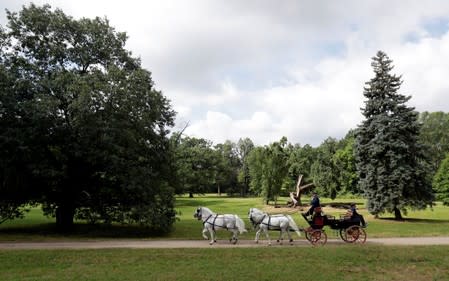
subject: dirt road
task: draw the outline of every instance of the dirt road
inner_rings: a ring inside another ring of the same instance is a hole
[[[209,245],[208,241],[204,240],[105,240],[103,241],[85,241],[63,242],[0,242],[0,249],[54,249],[96,249],[119,248],[209,248],[234,248],[257,247],[262,247],[267,246],[267,241],[262,240],[256,245],[253,240],[241,240],[235,245],[230,244],[227,240],[221,240],[213,245]],[[406,238],[402,237],[400,238],[372,238],[367,240],[366,244],[401,245],[449,245],[449,237],[416,237]],[[304,239],[300,239],[293,242],[293,245],[286,243],[279,245],[274,241],[272,247],[286,247],[297,246],[310,247],[310,243]],[[343,241],[336,239],[329,239],[327,243],[335,245],[346,245]]]

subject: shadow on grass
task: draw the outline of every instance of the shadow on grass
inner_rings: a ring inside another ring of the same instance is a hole
[[[192,207],[196,208],[201,206],[205,206],[209,208],[211,208],[211,206],[222,205],[223,205],[223,201],[217,200],[204,200],[200,199],[188,200],[181,200],[177,199],[178,201],[177,207],[189,206]]]
[[[425,223],[436,224],[445,223],[449,223],[449,220],[435,219],[430,219],[412,218],[404,218],[401,220],[395,220],[395,218],[389,217],[387,218],[378,218],[378,220],[392,221],[403,222],[408,222]]]
[[[71,231],[67,232],[59,232],[55,223],[44,224],[24,226],[5,227],[0,229],[0,235],[17,236],[41,236],[52,237],[77,238],[144,238],[163,237],[168,236],[168,233],[164,233],[160,231],[155,231],[147,227],[123,225],[95,225],[76,223]]]

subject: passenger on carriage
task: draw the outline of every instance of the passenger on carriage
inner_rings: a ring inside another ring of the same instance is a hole
[[[350,214],[350,220],[354,222],[358,222],[362,227],[366,227],[367,224],[366,223],[364,219],[363,215],[362,215],[357,212],[356,205],[357,204],[353,203],[350,206],[350,210],[348,210]]]

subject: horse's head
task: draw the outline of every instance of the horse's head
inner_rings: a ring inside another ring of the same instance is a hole
[[[251,219],[252,218],[253,208],[250,208],[248,212],[248,218]]]
[[[248,217],[249,219],[253,224],[258,223],[262,220],[260,219],[262,212],[256,208],[250,208],[249,212],[248,213]]]
[[[196,211],[193,216],[199,220],[201,220],[202,216],[202,207],[198,207],[196,210]]]

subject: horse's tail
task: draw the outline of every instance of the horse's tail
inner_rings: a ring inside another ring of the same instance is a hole
[[[301,236],[301,234],[298,227],[293,219],[290,215],[287,215],[287,217],[289,220],[289,224],[291,229],[292,229],[296,232],[299,237]]]
[[[241,234],[245,232],[247,232],[247,230],[246,230],[244,221],[237,215],[235,215],[236,222],[236,226],[238,229],[240,233]]]

